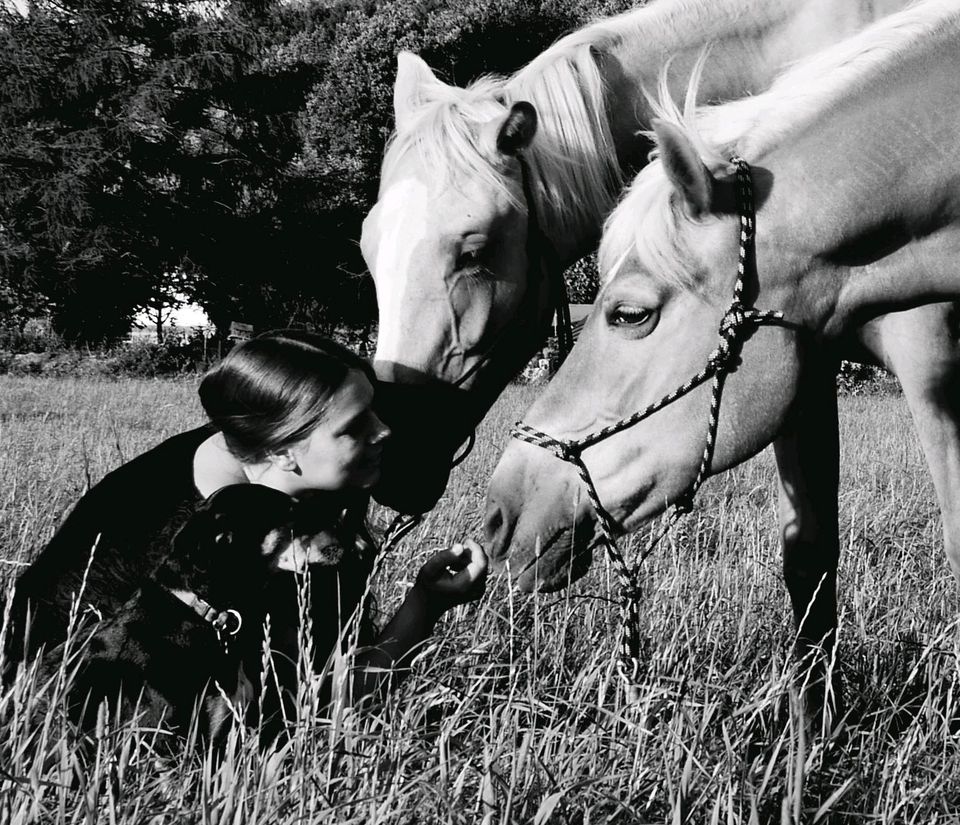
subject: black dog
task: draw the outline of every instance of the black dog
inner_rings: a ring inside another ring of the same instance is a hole
[[[175,536],[171,553],[114,616],[98,625],[84,647],[70,693],[71,714],[86,730],[95,723],[99,704],[120,702],[121,716],[128,717],[136,710],[143,724],[155,725],[163,722],[179,734],[187,731],[195,715],[203,741],[218,743],[232,706],[250,705],[259,684],[266,586],[277,570],[303,570],[316,559],[316,544],[296,540],[293,526],[295,503],[288,495],[259,485],[238,485],[224,488],[209,498]],[[51,667],[59,666],[62,647],[46,654]]]

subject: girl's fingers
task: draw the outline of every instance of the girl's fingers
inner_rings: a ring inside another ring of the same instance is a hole
[[[453,545],[450,549],[439,551],[432,556],[422,567],[418,578],[435,591],[457,597],[468,595],[485,578],[487,567],[487,558],[482,546],[475,541],[467,539],[463,544]]]
[[[479,581],[485,577],[487,566],[486,557],[481,548],[478,553],[473,554],[468,564],[449,579],[443,581],[444,589],[459,592],[467,592]]]
[[[439,551],[432,556],[422,565],[420,573],[430,579],[436,578],[444,572],[450,566],[458,567],[462,566],[463,550],[461,545],[454,545],[452,548]]]

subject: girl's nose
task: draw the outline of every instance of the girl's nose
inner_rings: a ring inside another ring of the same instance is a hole
[[[391,434],[391,430],[377,417],[375,413],[370,413],[373,417],[373,434],[370,440],[370,444],[378,444],[386,440]]]

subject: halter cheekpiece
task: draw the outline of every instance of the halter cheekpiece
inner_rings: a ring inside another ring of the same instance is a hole
[[[730,162],[736,167],[736,193],[739,218],[739,244],[737,273],[732,300],[718,327],[719,341],[703,369],[675,390],[630,416],[578,439],[559,439],[519,421],[510,434],[515,438],[548,450],[562,460],[573,464],[585,486],[602,534],[602,542],[617,571],[620,582],[621,639],[619,649],[618,670],[628,687],[630,700],[636,699],[636,684],[640,666],[639,601],[642,593],[639,574],[642,563],[682,515],[690,511],[694,497],[708,474],[713,456],[719,419],[719,407],[725,378],[736,366],[737,353],[749,330],[764,324],[784,324],[783,313],[776,311],[763,311],[743,305],[742,298],[748,265],[755,267],[755,209],[751,168],[744,159],[735,156]],[[690,392],[712,377],[711,400],[703,452],[696,477],[687,489],[673,504],[666,526],[653,537],[633,565],[627,563],[615,539],[616,523],[603,505],[582,456],[583,450],[637,424]]]

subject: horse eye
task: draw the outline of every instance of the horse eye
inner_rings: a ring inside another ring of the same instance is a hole
[[[651,310],[635,305],[619,305],[610,313],[609,320],[612,325],[634,327],[642,325],[651,318],[652,314]]]
[[[472,249],[466,249],[461,252],[457,260],[457,270],[465,270],[474,269],[480,266],[480,248],[474,248]]]

